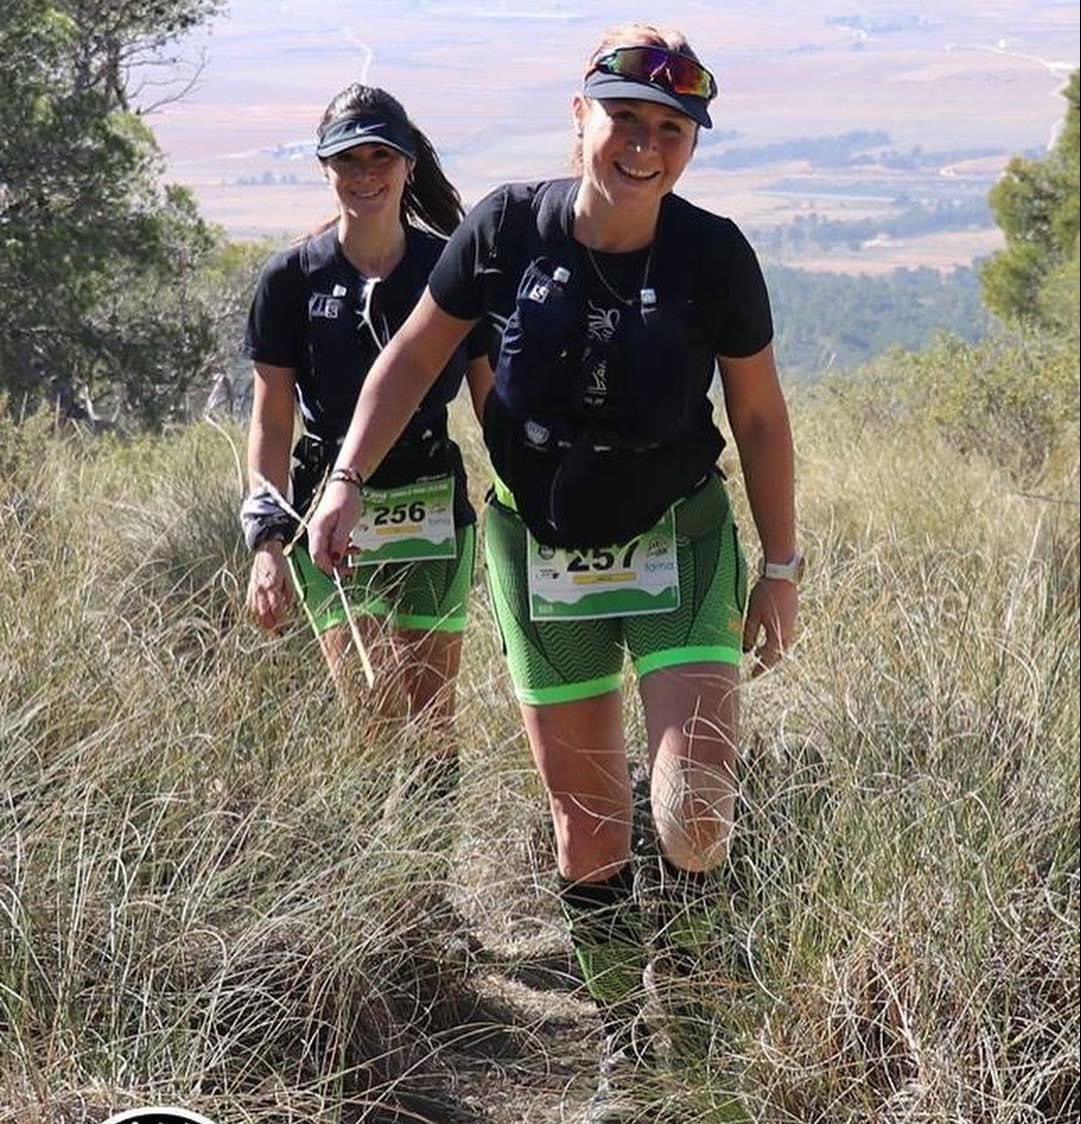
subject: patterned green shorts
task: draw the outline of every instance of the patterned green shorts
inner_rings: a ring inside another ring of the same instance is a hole
[[[489,502],[485,527],[486,578],[517,698],[532,705],[570,701],[607,694],[621,685],[625,651],[629,653],[639,676],[661,668],[699,662],[738,665],[742,657],[742,631],[747,592],[747,569],[725,489],[719,477],[713,474],[702,486],[675,506],[680,607],[667,612],[589,620],[530,620],[527,567],[527,530],[516,512],[497,500]]]
[[[468,600],[472,584],[476,546],[475,526],[471,524],[456,530],[457,553],[455,558],[425,561],[386,563],[355,568],[343,584],[352,614],[380,618],[401,630],[463,632],[466,622]],[[315,633],[319,635],[347,621],[347,613],[336,583],[316,567],[306,549],[298,546],[290,553],[288,561],[296,590]]]

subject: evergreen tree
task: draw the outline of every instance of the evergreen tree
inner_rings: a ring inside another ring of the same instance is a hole
[[[1078,314],[1079,150],[1079,84],[1076,70],[1063,93],[1068,105],[1062,130],[1048,158],[1038,161],[1016,158],[1011,160],[1001,181],[991,190],[990,201],[996,220],[1006,236],[1007,248],[990,259],[982,273],[984,298],[989,308],[1011,322],[1028,320],[1060,330],[1077,332]]]

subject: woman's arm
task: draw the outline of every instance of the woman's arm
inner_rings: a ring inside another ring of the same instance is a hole
[[[786,564],[796,553],[793,446],[787,410],[779,382],[771,345],[746,358],[719,357],[727,416],[740,457],[747,496],[765,561]],[[774,665],[793,640],[798,601],[796,586],[784,580],[760,579],[754,586],[749,601],[744,633],[744,650],[754,649],[761,668]]]
[[[409,421],[452,354],[474,323],[450,316],[439,307],[426,289],[412,313],[388,344],[368,372],[334,468],[349,469],[366,479],[374,472]],[[333,481],[327,484],[308,529],[311,557],[329,575],[345,558],[350,534],[363,509],[358,489],[349,483]]]
[[[293,368],[279,367],[257,362],[253,372],[253,404],[247,444],[247,459],[250,490],[255,491],[267,480],[285,496],[289,478],[289,465],[294,426],[294,388],[295,372]]]
[[[256,362],[253,374],[253,405],[248,438],[247,455],[250,492],[258,491],[266,480],[283,495],[287,493],[294,421],[294,369],[274,366]],[[280,538],[270,538],[255,548],[247,595],[248,608],[264,628],[275,632],[282,627],[293,601],[293,592]]]

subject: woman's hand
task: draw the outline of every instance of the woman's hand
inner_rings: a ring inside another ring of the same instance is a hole
[[[798,588],[789,581],[761,578],[754,584],[749,597],[743,635],[743,649],[745,653],[753,653],[754,661],[752,677],[756,677],[776,664],[793,643],[798,606]]]
[[[350,536],[363,511],[363,500],[357,487],[351,483],[332,481],[326,487],[308,527],[309,552],[315,564],[330,577],[344,564],[349,551]]]
[[[283,552],[283,544],[277,540],[270,540],[259,546],[255,552],[248,586],[246,603],[249,609],[263,628],[275,632],[280,631],[284,625],[294,601],[294,594],[290,573]]]

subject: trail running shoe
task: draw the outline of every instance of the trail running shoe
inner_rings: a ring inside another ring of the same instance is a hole
[[[667,1070],[676,1071],[684,1065],[705,1058],[709,1052],[714,1030],[711,1007],[703,993],[705,984],[695,958],[677,951],[665,950],[652,956],[643,974],[644,996],[643,1015],[653,1029],[655,1051]]]

